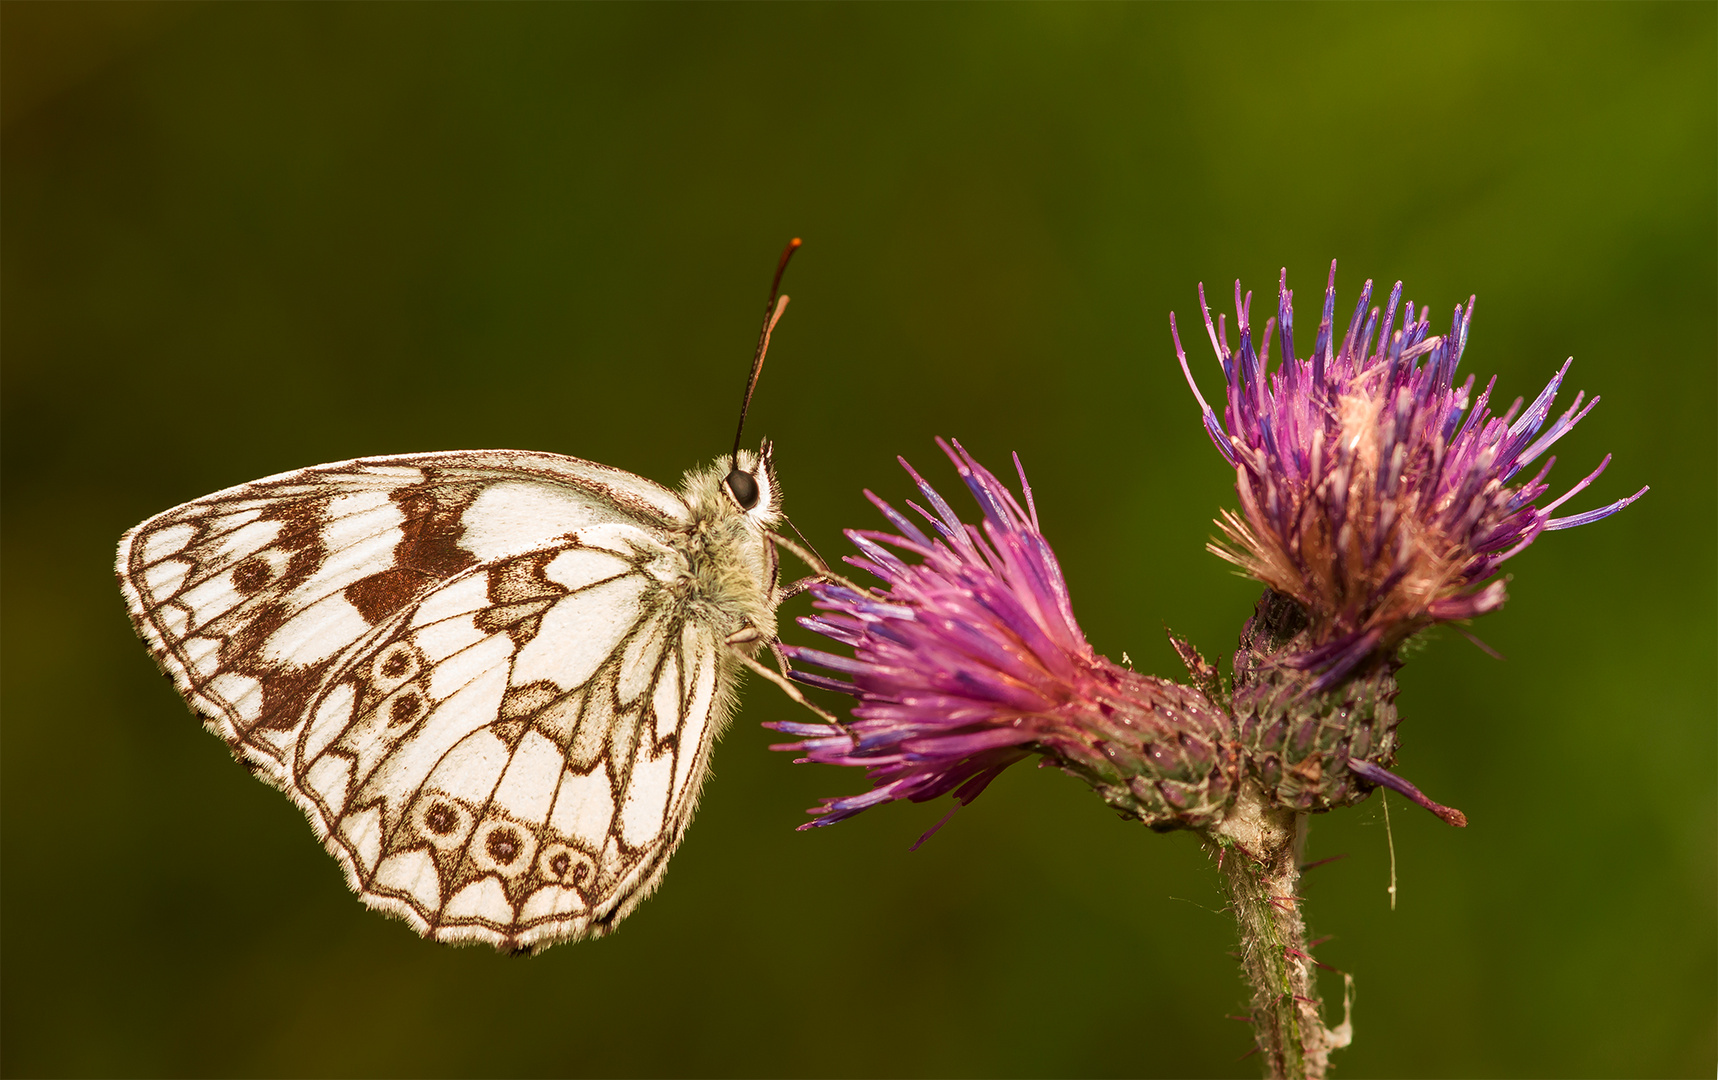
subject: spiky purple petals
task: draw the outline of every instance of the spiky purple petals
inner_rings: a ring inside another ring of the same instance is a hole
[[[1547,427],[1568,363],[1523,412],[1520,399],[1499,417],[1488,409],[1492,385],[1473,398],[1473,379],[1455,383],[1474,302],[1456,307],[1448,334],[1429,334],[1429,314],[1408,301],[1397,326],[1402,287],[1397,282],[1380,318],[1367,281],[1341,340],[1334,337],[1334,262],[1312,351],[1305,360],[1294,354],[1292,294],[1281,276],[1278,316],[1268,320],[1255,350],[1248,295],[1235,285],[1239,350],[1231,350],[1223,316],[1214,321],[1200,289],[1206,327],[1225,379],[1224,410],[1220,419],[1197,388],[1171,316],[1176,352],[1214,444],[1235,469],[1242,514],[1225,512],[1219,524],[1228,542],[1211,549],[1306,608],[1313,625],[1313,648],[1298,661],[1322,674],[1328,687],[1375,650],[1389,650],[1427,624],[1476,616],[1499,607],[1506,597],[1502,582],[1488,579],[1541,533],[1597,521],[1631,503],[1648,489],[1589,512],[1554,518],[1551,513],[1600,475],[1610,458],[1562,497],[1540,506],[1552,457],[1529,479],[1518,478],[1598,402],[1579,393],[1571,407]],[[1279,330],[1280,363],[1270,370],[1272,328]]]
[[[801,752],[803,761],[866,767],[874,788],[861,795],[826,800],[806,827],[835,823],[880,803],[896,800],[926,801],[951,792],[958,803],[969,803],[1007,766],[1035,752],[1090,783],[1112,806],[1161,830],[1214,821],[1233,796],[1237,764],[1226,714],[1196,690],[1120,668],[1095,652],[1077,626],[1060,566],[1039,527],[1030,487],[1019,471],[1025,506],[962,448],[938,440],[985,515],[982,526],[964,524],[944,499],[902,459],[931,510],[909,503],[929,531],[867,491],[895,532],[848,531],[861,556],[845,560],[883,583],[863,593],[827,583],[812,589],[820,614],[800,624],[852,649],[851,657],[808,648],[788,648],[790,660],[831,673],[794,672],[800,682],[856,696],[850,733],[822,724],[780,723],[771,726],[801,739],[776,748]]]

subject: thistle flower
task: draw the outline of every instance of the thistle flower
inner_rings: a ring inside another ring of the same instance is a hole
[[[1213,549],[1267,586],[1242,634],[1228,683],[1187,644],[1173,639],[1195,685],[1142,676],[1102,658],[1084,638],[1017,456],[1022,502],[959,445],[939,442],[984,514],[980,525],[968,524],[902,459],[931,510],[908,503],[929,530],[866,491],[895,531],[848,531],[860,555],[846,560],[882,583],[865,589],[827,575],[811,589],[820,614],[799,623],[851,649],[851,655],[789,647],[799,681],[856,697],[852,723],[771,723],[799,740],[777,747],[810,762],[866,767],[871,791],[823,801],[804,828],[835,823],[884,802],[952,796],[968,804],[1009,765],[1035,754],[1085,781],[1114,808],[1156,829],[1195,828],[1227,878],[1243,941],[1240,958],[1254,992],[1250,1018],[1269,1076],[1321,1077],[1352,1033],[1346,992],[1342,1025],[1325,1027],[1298,889],[1306,813],[1360,801],[1385,786],[1460,827],[1467,819],[1390,771],[1397,747],[1396,679],[1403,640],[1429,625],[1482,615],[1505,602],[1498,568],[1544,532],[1599,521],[1646,492],[1563,518],[1553,513],[1601,475],[1610,458],[1559,498],[1546,502],[1549,448],[1593,408],[1582,395],[1553,423],[1550,410],[1569,365],[1524,410],[1519,399],[1499,417],[1488,408],[1494,383],[1473,398],[1474,379],[1455,381],[1474,305],[1457,306],[1448,335],[1430,335],[1428,314],[1408,302],[1398,328],[1399,282],[1380,319],[1367,282],[1341,341],[1334,336],[1334,263],[1311,358],[1294,356],[1292,296],[1281,276],[1278,308],[1255,351],[1247,295],[1236,286],[1238,353],[1199,295],[1227,388],[1221,418],[1198,391],[1171,315],[1176,352],[1213,442],[1235,470],[1241,512],[1224,512]],[[1270,337],[1280,325],[1281,363],[1270,371]]]
[[[929,525],[930,534],[867,490],[866,494],[896,531],[847,531],[861,555],[845,560],[884,583],[863,592],[828,583],[813,586],[816,607],[827,614],[799,619],[807,628],[852,648],[851,657],[808,648],[788,648],[789,660],[846,676],[845,680],[796,669],[799,681],[857,697],[850,728],[785,721],[771,726],[802,740],[775,748],[802,752],[802,761],[866,767],[874,787],[864,794],[825,800],[804,828],[834,823],[893,799],[922,802],[952,792],[958,805],[970,802],[1007,767],[1035,752],[1092,785],[1111,806],[1160,830],[1205,824],[1218,817],[1232,796],[1237,768],[1228,717],[1198,690],[1135,673],[1098,655],[1080,632],[1058,562],[1040,530],[1030,488],[1016,458],[1025,506],[960,446],[939,441],[984,513],[983,527],[963,523],[948,504],[903,458],[901,462],[934,512],[908,504]]]
[[[1197,388],[1171,315],[1176,351],[1213,443],[1235,469],[1242,514],[1225,511],[1219,524],[1227,540],[1210,549],[1302,606],[1311,622],[1305,650],[1292,663],[1322,673],[1316,688],[1327,689],[1374,653],[1384,653],[1432,623],[1465,619],[1494,610],[1505,601],[1504,582],[1488,578],[1542,533],[1598,521],[1630,504],[1648,489],[1588,512],[1555,518],[1552,513],[1602,474],[1611,457],[1564,494],[1540,506],[1553,456],[1529,479],[1517,479],[1598,403],[1597,395],[1582,409],[1583,394],[1546,429],[1568,362],[1523,412],[1520,398],[1500,417],[1487,408],[1496,379],[1472,400],[1473,376],[1455,384],[1474,306],[1457,306],[1447,335],[1429,335],[1429,312],[1407,302],[1400,327],[1395,324],[1403,286],[1396,283],[1380,321],[1367,280],[1340,342],[1333,335],[1334,262],[1310,358],[1294,354],[1292,294],[1281,274],[1278,315],[1267,322],[1256,352],[1249,317],[1251,298],[1235,283],[1239,351],[1231,351],[1224,318],[1213,321],[1200,286],[1206,328],[1225,377],[1225,408],[1221,421]],[[1267,374],[1273,325],[1281,338],[1281,363]]]

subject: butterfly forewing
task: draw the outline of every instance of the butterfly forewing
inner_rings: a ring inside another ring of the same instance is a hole
[[[443,941],[482,940],[508,949],[601,933],[649,892],[692,813],[713,737],[727,718],[731,662],[719,631],[686,597],[688,506],[679,496],[640,477],[574,459],[501,450],[369,459],[284,474],[190,502],[139,525],[121,541],[119,575],[139,633],[189,702],[240,757],[297,801],[367,903],[403,916],[421,932]]]

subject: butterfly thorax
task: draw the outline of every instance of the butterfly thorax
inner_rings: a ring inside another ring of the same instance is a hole
[[[727,456],[704,468],[687,472],[681,493],[693,517],[685,550],[688,574],[683,582],[684,602],[729,635],[753,626],[765,641],[776,637],[775,604],[772,599],[776,578],[776,555],[767,535],[780,519],[778,491],[769,454],[755,455],[743,450],[739,456],[739,468],[756,472],[764,495],[752,511],[741,510],[722,484],[733,463]]]

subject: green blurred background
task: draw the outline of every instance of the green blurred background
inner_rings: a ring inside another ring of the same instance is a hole
[[[1617,461],[1574,510],[1654,486],[1619,518],[1544,539],[1512,563],[1511,603],[1476,627],[1504,663],[1446,632],[1404,672],[1402,772],[1473,819],[1463,832],[1395,803],[1400,905],[1389,910],[1387,844],[1378,802],[1316,820],[1309,859],[1347,853],[1307,882],[1323,959],[1357,977],[1356,1043],[1336,1059],[1347,1076],[1707,1076],[1715,1065],[1715,164],[1714,6],[110,6],[6,3],[4,10],[4,418],[3,1067],[8,1075],[1254,1075],[1232,940],[1216,872],[1193,838],[1125,824],[1061,774],[1016,768],[916,854],[906,849],[943,806],[889,806],[832,830],[793,832],[817,797],[862,789],[859,773],[791,765],[757,724],[794,715],[779,693],[752,685],[666,887],[610,938],[523,960],[430,945],[358,904],[287,800],[249,778],[191,718],[132,636],[109,567],[120,531],[169,505],[277,470],[368,454],[483,446],[565,451],[666,481],[725,450],[772,260],[789,235],[806,238],[750,430],[774,438],[792,517],[828,553],[845,527],[877,524],[859,489],[904,496],[897,452],[957,488],[931,437],[954,434],[996,468],[1020,450],[1092,643],[1173,675],[1164,623],[1225,656],[1257,591],[1201,548],[1232,493],[1172,357],[1166,314],[1194,318],[1196,282],[1271,292],[1281,265],[1299,290],[1304,353],[1329,259],[1338,257],[1341,306],[1368,275],[1446,313],[1479,294],[1466,368],[1530,396],[1573,353],[1572,382],[1606,401],[1560,448],[1565,486],[1611,450]],[[1209,394],[1216,366],[1190,341]]]

